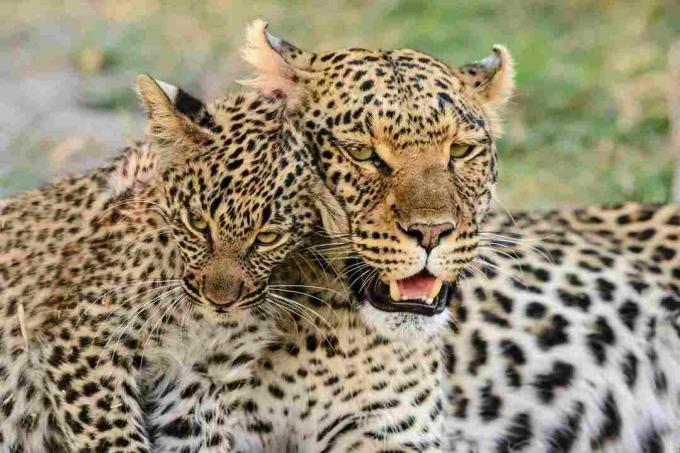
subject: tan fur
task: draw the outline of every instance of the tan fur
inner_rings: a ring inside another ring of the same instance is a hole
[[[189,152],[192,148],[206,140],[208,136],[201,131],[191,120],[177,110],[165,92],[153,78],[147,75],[139,75],[137,82],[137,90],[140,98],[148,114],[149,120],[147,128],[147,134],[160,148],[160,162],[161,168],[165,168],[176,158],[182,159],[182,152]],[[181,155],[174,156],[175,152]]]
[[[501,117],[504,108],[514,91],[515,87],[515,75],[514,60],[505,46],[497,44],[492,47],[492,53],[484,59],[474,63],[460,67],[458,77],[464,80],[469,88],[479,100],[487,115],[492,121],[492,129],[494,137],[500,137],[503,131]]]
[[[296,76],[294,68],[288,64],[284,60],[271,46],[266,37],[267,23],[258,18],[248,26],[246,36],[246,44],[241,52],[244,60],[255,68],[257,75],[254,79],[239,81],[243,85],[251,87],[266,95],[272,95],[285,96],[288,100],[290,108],[298,107],[304,97],[304,91],[296,82]]]

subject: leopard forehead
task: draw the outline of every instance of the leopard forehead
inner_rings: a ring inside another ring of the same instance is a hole
[[[388,51],[379,50],[349,49],[342,51],[319,54],[314,56],[310,66],[312,72],[319,74],[306,81],[311,93],[312,103],[315,108],[311,115],[331,117],[325,124],[335,135],[368,136],[397,150],[402,150],[420,146],[437,145],[452,137],[465,138],[469,136],[481,138],[490,136],[487,113],[468,88],[468,84],[455,69],[424,53],[408,49]]]

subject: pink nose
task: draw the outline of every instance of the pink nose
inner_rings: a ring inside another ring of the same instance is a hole
[[[409,225],[405,230],[406,234],[416,239],[420,245],[428,251],[437,246],[441,237],[442,236],[452,231],[455,227],[453,223],[448,222],[434,225],[419,223]]]

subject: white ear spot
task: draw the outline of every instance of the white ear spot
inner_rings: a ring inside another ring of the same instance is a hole
[[[174,103],[176,99],[178,92],[178,88],[175,86],[157,79],[154,79],[158,85],[170,100]]]
[[[252,87],[265,95],[281,95],[293,101],[300,99],[301,89],[297,86],[294,68],[285,61],[277,51],[281,46],[281,40],[268,34],[266,30],[268,24],[259,18],[248,26],[246,37],[246,43],[241,52],[244,60],[254,68],[256,77],[249,80],[239,81],[241,84]]]

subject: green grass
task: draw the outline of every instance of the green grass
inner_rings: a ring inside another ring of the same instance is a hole
[[[59,20],[75,29],[78,36],[63,57],[77,65],[81,54],[91,48],[103,53],[100,74],[117,81],[108,91],[84,90],[82,104],[92,108],[128,112],[140,108],[129,87],[136,73],[147,72],[201,94],[207,85],[225,87],[246,73],[236,54],[247,22],[257,16],[269,20],[273,32],[309,50],[353,46],[376,47],[412,47],[432,54],[454,65],[485,57],[493,43],[505,43],[516,58],[518,91],[506,113],[506,134],[500,144],[500,197],[506,206],[527,208],[630,200],[668,202],[675,158],[667,148],[666,55],[671,43],[680,39],[680,7],[675,0],[614,1],[582,0],[559,2],[544,0],[498,0],[294,1],[290,0],[237,2],[228,0],[165,3],[152,0],[105,0],[94,10],[90,2],[69,1],[67,9],[59,2],[26,2],[21,14],[8,10],[11,34],[39,28],[42,22]]]

